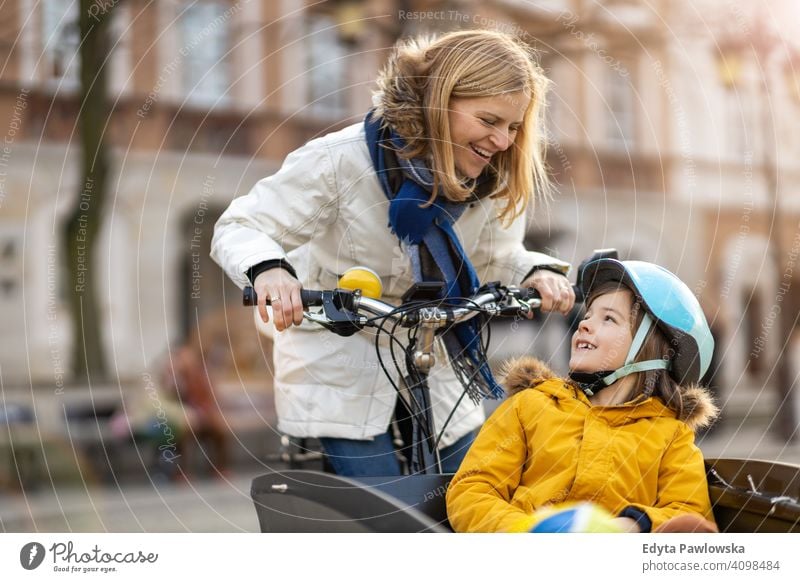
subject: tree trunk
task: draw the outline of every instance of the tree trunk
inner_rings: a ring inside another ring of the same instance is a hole
[[[102,320],[98,298],[99,275],[97,261],[97,242],[102,225],[104,204],[110,165],[104,139],[109,115],[107,78],[104,60],[108,57],[110,12],[98,13],[95,0],[80,0],[79,22],[81,43],[79,48],[81,104],[78,120],[80,133],[82,178],[76,200],[65,226],[66,250],[69,287],[68,298],[73,328],[72,367],[75,381],[104,381],[107,377],[101,332]]]
[[[796,442],[798,437],[798,423],[795,400],[799,396],[794,389],[795,381],[792,371],[792,338],[794,327],[798,321],[798,315],[792,308],[792,301],[784,302],[778,318],[778,353],[775,365],[775,379],[777,386],[777,396],[776,425],[777,432],[786,443]],[[779,297],[784,297],[783,293],[796,292],[796,290],[790,290],[792,282],[786,273],[795,266],[789,257],[789,267],[783,268],[779,286]],[[784,266],[784,255],[780,254],[777,262],[780,266]],[[779,237],[781,233],[779,228],[774,236]]]

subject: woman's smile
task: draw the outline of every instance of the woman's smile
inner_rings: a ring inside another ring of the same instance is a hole
[[[491,159],[493,153],[487,150],[481,148],[471,143],[470,146],[479,158],[487,161],[487,164]]]

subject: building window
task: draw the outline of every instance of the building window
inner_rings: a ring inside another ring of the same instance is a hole
[[[130,44],[132,31],[130,13],[130,3],[122,3],[115,6],[111,15],[109,31],[109,50],[111,54],[111,60],[107,63],[110,91],[115,95],[131,90],[132,77],[131,72],[131,49]]]
[[[311,113],[324,116],[340,116],[345,114],[346,103],[345,96],[348,75],[345,64],[346,48],[339,36],[335,19],[331,15],[321,14],[310,14],[308,22],[308,91],[307,100]]]
[[[726,90],[724,99],[725,117],[723,132],[725,142],[724,149],[729,156],[740,159],[749,151],[753,150],[752,137],[748,132],[752,111],[746,94],[741,88],[737,90]]]
[[[180,20],[181,41],[179,53],[183,58],[183,84],[186,101],[191,104],[207,106],[225,102],[229,97],[229,69],[226,54],[229,48],[229,38],[231,29],[230,12],[226,13],[227,3],[219,0],[186,0],[186,5]]]
[[[42,0],[42,50],[44,72],[43,77],[46,83],[52,83],[68,88],[77,87],[79,76],[79,62],[77,57],[80,33],[78,19],[78,3],[73,0]]]
[[[606,138],[611,147],[621,149],[629,149],[635,145],[634,90],[629,77],[620,75],[617,71],[611,70],[608,74],[608,114],[606,126]]]
[[[542,61],[540,65],[543,72],[552,83],[545,95],[545,127],[549,142],[553,141],[557,138],[558,134],[559,97],[556,92],[557,88],[554,70],[551,61]]]
[[[0,301],[13,299],[17,297],[17,292],[19,288],[18,284],[21,279],[20,274],[22,265],[20,256],[21,242],[18,237],[12,234],[7,234],[0,239]]]

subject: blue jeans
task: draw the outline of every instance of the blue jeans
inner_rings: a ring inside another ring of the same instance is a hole
[[[393,442],[391,434],[387,432],[376,437],[372,440],[357,440],[325,437],[318,439],[330,463],[338,475],[354,477],[363,476],[401,476],[401,468]],[[475,434],[473,430],[451,445],[439,450],[443,473],[455,473],[475,438]]]

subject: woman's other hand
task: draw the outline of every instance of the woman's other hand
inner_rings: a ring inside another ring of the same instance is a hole
[[[568,315],[574,306],[575,300],[575,295],[572,286],[569,281],[565,276],[546,269],[540,269],[536,271],[520,285],[523,287],[535,288],[541,296],[541,310],[545,312],[556,311],[564,315]]]
[[[282,331],[292,325],[300,325],[303,320],[303,309],[300,292],[302,288],[301,283],[287,271],[281,268],[273,268],[259,274],[256,278],[253,285],[258,297],[258,311],[261,318],[266,324],[269,320],[266,305],[267,298],[271,301],[275,327],[278,331]]]

